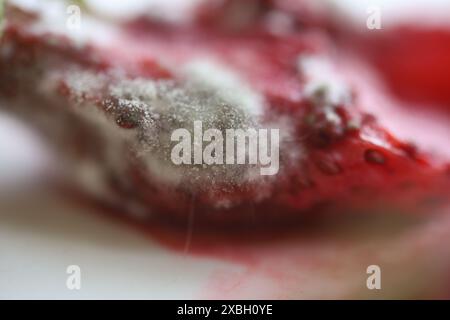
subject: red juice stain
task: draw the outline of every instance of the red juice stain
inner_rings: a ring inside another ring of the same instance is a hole
[[[359,229],[370,224],[370,216],[366,215],[337,214],[333,215],[317,213],[314,217],[295,225],[283,226],[260,226],[256,224],[253,228],[207,229],[195,226],[195,219],[191,229],[188,224],[176,224],[153,219],[139,221],[128,215],[122,210],[105,205],[97,200],[73,190],[64,191],[75,204],[92,209],[87,211],[97,213],[132,228],[145,235],[165,248],[188,258],[206,258],[230,263],[231,267],[218,267],[213,270],[199,295],[203,298],[237,299],[242,298],[275,299],[322,296],[319,289],[325,283],[334,290],[333,294],[341,296],[352,295],[355,278],[355,267],[362,267],[367,261],[374,258],[374,251],[364,249],[364,243],[372,243],[379,235],[357,234]],[[411,217],[400,215],[401,221],[406,229],[411,227]],[[386,237],[383,233],[380,239]]]
[[[170,222],[150,217],[144,222],[124,213],[126,211],[108,205],[76,190],[64,187],[58,186],[58,190],[63,190],[63,195],[68,197],[73,202],[84,207],[94,208],[88,212],[94,212],[132,228],[146,235],[152,240],[164,247],[176,252],[193,257],[209,257],[249,266],[257,266],[263,252],[267,253],[285,243],[307,237],[314,226],[321,218],[318,213],[313,219],[304,220],[298,224],[282,225],[259,225],[256,220],[254,225],[235,227],[228,226],[222,229],[217,227],[207,228],[203,226],[197,228],[194,221],[190,231],[188,224]]]

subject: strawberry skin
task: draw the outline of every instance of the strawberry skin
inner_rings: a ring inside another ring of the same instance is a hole
[[[399,26],[377,36],[367,35],[363,41],[365,49],[364,53],[375,65],[381,72],[393,92],[403,98],[413,102],[430,103],[443,106],[448,110],[450,106],[450,94],[449,90],[450,78],[450,31],[443,29],[425,28],[421,29],[408,26]]]

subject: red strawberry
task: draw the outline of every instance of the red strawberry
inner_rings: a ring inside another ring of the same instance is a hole
[[[0,94],[13,110],[29,119],[55,140],[72,162],[73,179],[81,178],[88,168],[87,178],[95,180],[98,196],[148,217],[150,212],[169,220],[185,220],[195,212],[196,224],[215,222],[219,224],[253,222],[255,218],[261,223],[269,221],[285,222],[304,217],[306,213],[319,214],[324,208],[341,209],[361,208],[369,209],[380,205],[405,209],[424,209],[432,201],[448,201],[448,171],[411,146],[396,139],[371,116],[361,111],[357,97],[327,61],[333,61],[332,47],[326,34],[306,31],[276,35],[260,27],[250,28],[245,32],[227,33],[197,24],[177,26],[139,20],[127,24],[109,47],[91,44],[78,48],[68,38],[46,34],[34,34],[32,26],[11,19],[2,40],[0,67]],[[248,167],[231,168],[224,167],[214,171],[200,167],[176,168],[165,158],[170,145],[164,140],[171,131],[199,119],[220,127],[252,125],[281,128],[280,173],[272,179],[246,180]],[[256,104],[263,114],[261,119],[250,110]],[[227,70],[218,82],[225,87],[218,89],[215,77],[221,75],[223,67]],[[166,68],[155,61],[164,61]],[[222,96],[229,90],[233,95]],[[200,67],[192,62],[200,60]]]
[[[361,41],[361,50],[364,56],[370,60],[381,72],[390,88],[399,96],[413,102],[430,103],[450,108],[450,93],[448,89],[450,82],[450,31],[435,27],[423,28],[407,26],[399,26],[379,33],[366,34]]]
[[[249,0],[244,2],[237,0],[213,0],[200,3],[194,15],[194,20],[196,24],[205,28],[214,28],[222,32],[242,32],[243,30],[262,31],[278,34],[285,32],[295,32],[307,28],[324,27],[327,22],[328,9],[325,4],[307,0],[298,1],[286,0]]]

